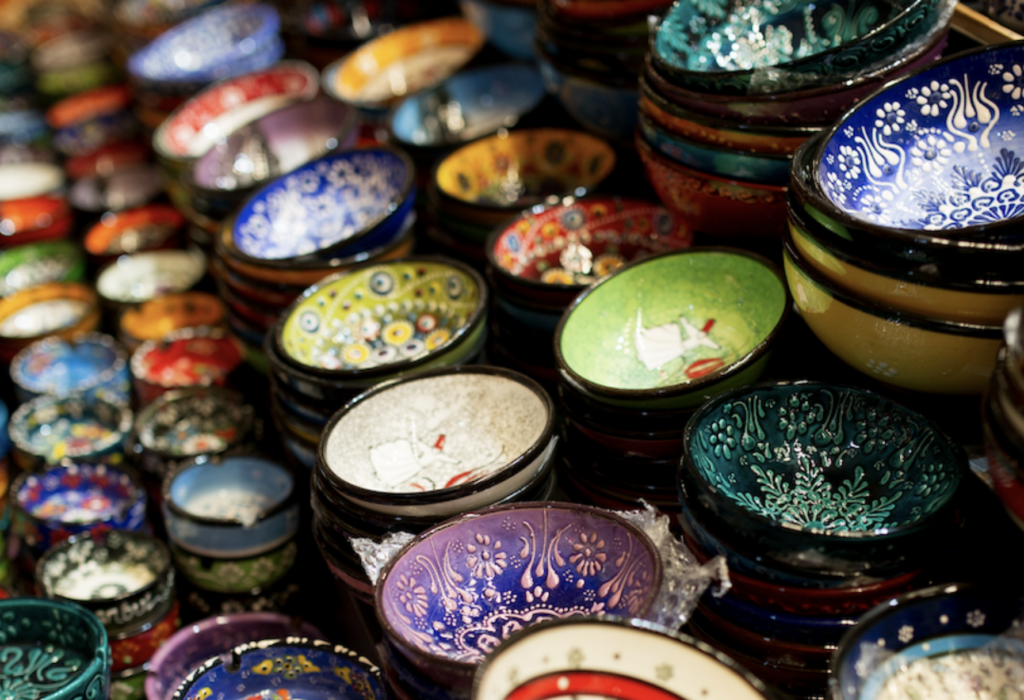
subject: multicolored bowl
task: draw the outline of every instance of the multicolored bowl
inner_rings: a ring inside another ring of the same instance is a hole
[[[242,364],[246,350],[236,337],[222,329],[200,327],[182,329],[173,332],[158,341],[147,341],[138,347],[130,358],[130,368],[140,405],[147,405],[169,390],[191,387],[225,386],[231,374]]]
[[[90,398],[102,395],[106,398],[115,397],[127,404],[130,398],[131,387],[127,364],[127,355],[111,336],[95,332],[76,336],[69,341],[56,337],[46,338],[25,348],[12,360],[10,368],[11,377],[21,401],[27,401],[44,394],[65,397],[72,395],[83,395]]]
[[[16,448],[16,458],[23,467],[29,469],[44,464],[56,464],[65,459],[80,461],[108,460],[116,462],[123,458],[125,443],[131,430],[132,412],[126,405],[114,404],[97,396],[87,400],[84,396],[61,397],[49,395],[42,395],[23,404],[12,415],[9,428],[11,438]]]
[[[79,282],[85,277],[85,257],[80,247],[71,241],[49,241],[22,245],[0,251],[0,297],[7,297],[30,287],[55,282]]]
[[[100,320],[100,310],[96,293],[89,287],[82,284],[67,282],[52,282],[26,288],[0,299],[0,360],[10,363],[19,351],[37,341],[50,336],[58,336],[65,339],[96,329]]]
[[[206,267],[206,256],[196,247],[186,250],[175,249],[144,252],[123,256],[100,272],[96,279],[97,291],[102,300],[118,309],[127,304],[142,303],[163,295],[187,291],[203,277]]]

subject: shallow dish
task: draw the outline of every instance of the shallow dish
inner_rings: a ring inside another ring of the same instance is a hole
[[[376,586],[374,607],[387,639],[419,670],[442,685],[466,687],[483,658],[512,630],[550,618],[599,613],[644,616],[661,586],[661,559],[646,534],[611,512],[577,505],[549,503],[523,503],[472,512],[446,522],[418,536],[390,560]]]
[[[0,251],[0,297],[7,297],[29,287],[55,282],[80,282],[85,276],[85,258],[79,246],[70,241],[52,241],[22,245]]]
[[[788,313],[789,303],[781,273],[767,260],[735,248],[696,248],[657,255],[624,267],[579,296],[563,316],[555,333],[556,357],[562,378],[611,404],[671,408],[680,408],[703,403],[709,396],[754,380],[762,371],[772,345]]]
[[[206,272],[206,256],[196,247],[186,250],[163,250],[138,253],[121,257],[98,274],[96,281],[97,291],[103,300],[119,307],[131,303],[143,303],[161,295],[186,291],[195,285]]]
[[[99,333],[89,333],[75,337],[69,342],[57,337],[46,338],[25,348],[12,360],[10,368],[11,378],[22,401],[27,401],[39,395],[46,394],[62,397],[77,394],[91,397],[100,392],[108,392],[128,402],[131,388],[127,367],[127,355],[112,337]]]
[[[89,287],[82,284],[66,282],[52,282],[26,288],[0,299],[0,359],[9,363],[20,350],[38,340],[54,335],[67,339],[81,333],[92,331],[99,325],[100,311],[95,292]]]
[[[80,396],[60,397],[49,395],[43,395],[22,404],[12,415],[9,430],[14,445],[30,463],[56,464],[62,460],[87,461],[123,454],[125,442],[131,429],[132,411],[125,405],[116,405],[97,397],[87,398]]]
[[[140,404],[145,406],[168,390],[189,387],[222,386],[226,384],[232,372],[240,366],[245,356],[245,349],[237,338],[224,330],[199,327],[181,329],[168,334],[158,341],[147,341],[138,347],[130,358],[130,368]]]

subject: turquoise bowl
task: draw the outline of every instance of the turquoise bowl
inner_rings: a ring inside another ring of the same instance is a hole
[[[1,677],[3,686],[2,697],[20,700],[101,700],[109,694],[111,661],[106,631],[96,615],[74,603],[36,598],[14,598],[0,601],[0,658],[3,662]]]

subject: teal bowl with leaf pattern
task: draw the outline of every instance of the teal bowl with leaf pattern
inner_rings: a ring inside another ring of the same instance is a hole
[[[719,395],[695,413],[684,431],[684,455],[679,472],[682,500],[689,513],[729,548],[785,571],[833,577],[892,574],[919,567],[921,560],[949,543],[944,534],[953,532],[959,490],[967,464],[963,449],[924,416],[869,390],[805,381],[763,383]]]

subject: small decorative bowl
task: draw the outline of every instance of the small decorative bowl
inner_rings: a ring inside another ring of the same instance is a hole
[[[323,634],[314,626],[297,618],[269,612],[249,612],[214,616],[201,620],[178,631],[159,648],[150,661],[148,674],[145,680],[146,700],[168,700],[190,671],[208,659],[229,651],[236,646],[257,639],[288,638],[301,637],[323,639]]]
[[[224,386],[233,371],[239,367],[245,356],[244,348],[238,339],[224,330],[200,327],[180,329],[169,334],[159,341],[147,341],[137,348],[130,358],[130,369],[141,406],[150,403],[169,390],[192,387]]]
[[[193,291],[162,295],[135,307],[126,308],[119,319],[119,340],[132,351],[146,341],[158,341],[175,332],[186,328],[207,327],[215,328],[223,325],[225,318],[225,309],[220,299],[211,294]]]
[[[80,179],[71,186],[68,193],[69,201],[76,210],[89,214],[101,215],[107,212],[117,212],[142,206],[152,201],[161,195],[163,188],[160,171],[156,166],[148,163],[128,163],[119,166],[112,171]]]
[[[122,255],[175,247],[185,223],[185,218],[173,207],[163,204],[154,204],[103,216],[85,235],[83,245],[87,253],[99,264],[109,262]]]
[[[0,202],[0,216],[5,223],[0,228],[0,234],[5,237],[4,243],[18,243],[26,234],[51,227],[55,222],[67,217],[70,213],[67,201],[62,192],[17,199],[10,199]]]
[[[94,330],[99,325],[100,311],[95,292],[85,285],[67,282],[53,282],[25,288],[0,300],[0,360],[10,363],[19,351],[37,341],[49,336],[57,336],[67,339],[78,334]]]
[[[401,102],[389,115],[388,124],[391,135],[401,146],[424,149],[435,149],[462,144],[493,133],[502,128],[512,128],[524,116],[536,108],[546,94],[540,74],[534,67],[518,64],[500,64],[458,73],[434,88],[411,96]]]
[[[98,397],[87,399],[81,396],[60,397],[49,395],[42,395],[21,405],[11,417],[9,432],[16,449],[16,456],[24,468],[44,464],[55,464],[64,459],[89,461],[101,459],[116,461],[123,457],[125,442],[131,430],[132,412],[126,405],[116,405]]]
[[[532,47],[534,37],[536,30],[537,10],[534,2],[509,3],[492,0],[460,0],[459,5],[464,16],[485,34],[490,44],[511,58],[522,61],[532,61],[534,57]]]
[[[710,396],[754,380],[762,372],[770,350],[788,314],[789,302],[781,272],[770,262],[744,250],[724,248],[695,248],[658,255],[626,266],[579,295],[563,316],[555,333],[555,350],[561,377],[608,404],[657,408],[683,408],[698,405]]]
[[[651,255],[690,246],[693,234],[675,215],[663,208],[644,201],[604,197],[580,199],[567,199],[559,204],[543,207],[535,207],[494,231],[485,246],[489,263],[495,274],[494,283],[497,288],[531,301],[565,307],[589,285],[625,264]]]
[[[145,524],[146,496],[135,476],[124,468],[116,468],[101,464],[77,463],[53,467],[40,474],[25,472],[14,481],[11,488],[12,502],[15,507],[15,530],[27,546],[38,555],[74,535],[87,532],[94,534],[111,530],[140,531]]]
[[[260,456],[230,455],[199,457],[178,467],[165,478],[162,491],[164,519],[171,543],[193,554],[218,558],[236,558],[253,557],[276,548],[293,538],[298,528],[299,509],[295,496],[295,478],[287,468]]]
[[[65,397],[78,394],[91,398],[101,395],[118,398],[125,404],[129,402],[131,389],[127,366],[127,355],[111,336],[94,332],[73,337],[70,342],[55,336],[48,337],[23,349],[11,363],[11,376],[20,400],[27,401],[44,394]]]
[[[534,381],[517,373],[493,367],[457,367],[414,374],[410,377],[385,384],[357,397],[334,416],[321,433],[319,459],[326,483],[342,497],[364,508],[391,515],[445,517],[494,504],[522,487],[549,464],[553,456],[554,406],[545,391]]]
[[[698,696],[714,700],[760,700],[777,697],[758,677],[741,667],[729,657],[690,637],[639,619],[576,618],[545,621],[514,634],[500,644],[481,665],[474,683],[472,700],[501,700],[550,697],[555,694],[640,697],[652,693],[665,700],[681,700]]]
[[[342,646],[303,638],[289,637],[284,639],[255,641],[235,647],[229,652],[209,659],[190,673],[173,694],[173,700],[194,700],[214,694],[226,700],[242,700],[265,691],[268,685],[272,685],[279,696],[300,697],[312,700],[380,700],[387,697],[378,669],[368,660]]]
[[[38,587],[47,597],[69,600],[90,609],[112,635],[127,629],[133,630],[161,613],[174,596],[174,571],[169,551],[161,540],[140,532],[113,530],[95,534],[85,533],[72,537],[48,550],[37,563],[35,575]]]
[[[732,548],[782,569],[822,576],[893,575],[916,568],[919,558],[930,552],[929,540],[953,523],[959,486],[964,474],[966,458],[961,448],[921,415],[869,391],[812,382],[762,384],[734,390],[705,404],[689,421],[683,436],[684,450],[680,479],[684,506]]]
[[[790,242],[786,240],[784,260],[786,276],[794,302],[801,316],[818,339],[841,360],[862,373],[891,385],[914,391],[941,394],[982,394],[988,385],[1001,343],[1001,327],[962,322],[945,321],[897,310],[880,304],[863,300],[833,284],[811,266]]]
[[[97,292],[104,301],[119,308],[132,303],[142,303],[162,295],[186,291],[195,285],[205,274],[206,256],[196,247],[186,250],[162,250],[138,253],[121,257],[98,274],[96,281]]]
[[[296,560],[298,549],[295,540],[290,540],[279,547],[252,557],[232,558],[217,558],[196,555],[172,545],[175,566],[182,575],[198,589],[219,593],[248,593],[257,592],[277,582],[290,572]]]
[[[309,163],[261,188],[247,200],[229,224],[234,245],[242,256],[258,260],[325,259],[368,251],[393,239],[411,211],[415,197],[415,170],[411,159],[402,151],[384,145],[333,154]]]
[[[577,70],[558,62],[538,47],[536,51],[547,91],[556,96],[568,114],[586,130],[603,138],[625,141],[631,140],[637,125],[637,93],[635,79],[631,76],[623,81],[614,81]]]
[[[45,697],[54,700],[67,700],[80,697],[106,697],[109,689],[111,662],[106,631],[94,614],[73,603],[29,597],[0,600],[0,615],[8,624],[4,634],[5,680],[18,686],[29,697]],[[43,650],[45,657],[35,649]]]
[[[0,297],[7,297],[30,287],[55,282],[79,282],[85,277],[85,258],[79,246],[70,241],[53,241],[27,244],[0,251]]]
[[[467,687],[482,659],[511,631],[549,618],[602,613],[640,617],[647,613],[660,587],[662,570],[658,553],[645,533],[613,513],[590,507],[555,503],[519,503],[465,514],[420,534],[389,561],[376,586],[374,607],[387,639],[420,671],[445,687]]]
[[[944,682],[970,678],[975,692],[993,697],[1018,691],[1024,667],[1024,647],[1016,634],[1024,607],[1024,602],[1017,591],[970,586],[965,584],[949,584],[927,588],[902,595],[880,605],[862,617],[859,623],[844,636],[832,660],[828,697],[832,700],[868,700],[896,690],[910,697],[936,687],[948,687]]]
[[[460,17],[449,17],[417,23],[392,32],[366,43],[348,55],[324,69],[322,80],[323,90],[336,99],[356,106],[372,114],[379,114],[406,96],[434,86],[459,70],[477,54],[485,42],[485,35],[471,23]]]
[[[113,677],[123,681],[126,674],[146,664],[158,648],[181,627],[180,604],[172,597],[163,608],[157,611],[154,618],[145,622],[136,628],[117,633],[109,632]],[[136,684],[139,694],[130,700],[142,700],[142,681],[137,679]],[[111,700],[114,700],[112,685]]]
[[[65,180],[64,174],[60,167],[51,163],[37,162],[11,163],[0,165],[0,201],[21,200],[51,194],[63,187]]]

